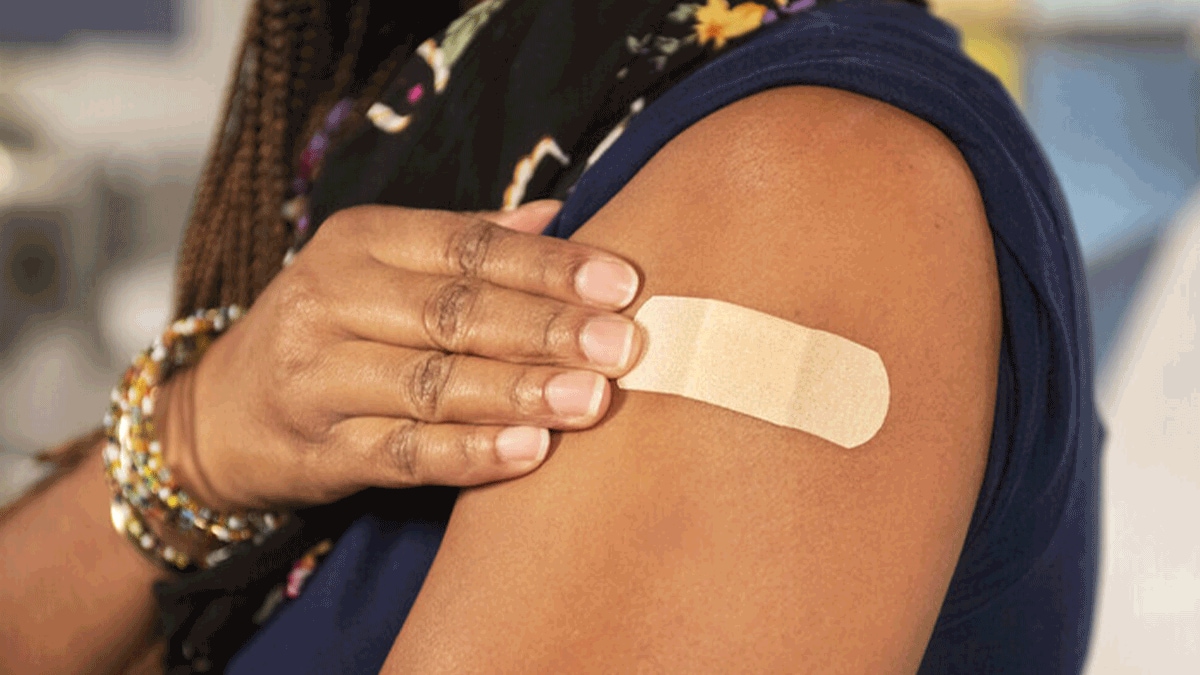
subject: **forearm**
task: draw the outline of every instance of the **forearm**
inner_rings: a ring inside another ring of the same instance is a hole
[[[154,601],[150,587],[162,574],[114,530],[109,519],[109,492],[101,468],[97,444],[76,468],[0,519],[0,645],[0,672],[100,673],[118,671],[149,646],[152,634]]]

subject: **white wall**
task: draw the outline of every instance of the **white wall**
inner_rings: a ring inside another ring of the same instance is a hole
[[[0,106],[16,113],[48,141],[35,157],[13,155],[22,174],[7,192],[0,189],[0,210],[22,205],[59,204],[69,210],[73,264],[86,269],[97,255],[95,233],[100,217],[87,182],[98,170],[125,183],[141,197],[142,242],[137,255],[96,277],[94,288],[83,289],[92,306],[72,308],[28,325],[21,336],[0,355],[0,504],[37,474],[23,455],[55,444],[98,425],[111,388],[130,353],[159,333],[169,311],[175,243],[183,226],[191,189],[218,115],[248,0],[183,0],[179,3],[181,34],[169,44],[123,41],[104,34],[76,35],[60,45],[0,45]]]
[[[1097,617],[1087,675],[1193,675],[1200,671],[1200,375],[1197,322],[1200,311],[1200,191],[1167,234],[1150,265],[1098,387],[1098,401],[1108,433],[1103,464],[1101,577]]]
[[[0,91],[23,103],[53,137],[71,153],[102,152],[151,162],[165,153],[202,153],[212,130],[248,0],[187,0],[179,2],[182,36],[169,44],[122,42],[102,34],[80,35],[62,45],[9,48],[0,52]]]

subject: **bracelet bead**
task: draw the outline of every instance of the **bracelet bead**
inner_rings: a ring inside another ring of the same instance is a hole
[[[215,338],[243,315],[240,307],[203,310],[175,322],[144,351],[138,354],[112,393],[110,407],[104,418],[108,441],[103,453],[105,470],[114,494],[111,511],[114,527],[155,560],[182,570],[209,567],[228,557],[230,545],[265,536],[277,528],[284,516],[264,512],[215,513],[186,494],[174,480],[164,460],[153,417],[158,386],[178,368],[192,365]],[[149,519],[167,529],[203,533],[209,552],[198,560],[162,540],[163,530],[156,534],[149,525]]]

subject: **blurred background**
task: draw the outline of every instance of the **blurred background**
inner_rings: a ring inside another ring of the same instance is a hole
[[[969,53],[1000,78],[1023,108],[1063,185],[1086,260],[1099,368],[1098,399],[1110,435],[1106,448],[1103,576],[1089,674],[1200,673],[1200,355],[1195,352],[1196,313],[1200,302],[1200,216],[1200,48],[1200,0],[939,0],[934,10],[960,27]],[[0,504],[41,474],[30,454],[94,427],[127,357],[151,340],[168,319],[174,255],[230,67],[245,0],[0,0]]]

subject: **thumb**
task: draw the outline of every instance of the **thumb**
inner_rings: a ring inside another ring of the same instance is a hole
[[[526,203],[511,211],[488,211],[476,213],[478,216],[503,227],[525,233],[539,234],[547,227],[561,208],[562,202],[558,200],[546,199]]]

